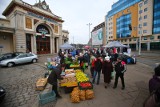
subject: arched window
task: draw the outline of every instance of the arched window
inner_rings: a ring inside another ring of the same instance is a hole
[[[48,28],[44,25],[41,24],[37,26],[36,31],[37,33],[41,33],[50,34],[50,32]]]

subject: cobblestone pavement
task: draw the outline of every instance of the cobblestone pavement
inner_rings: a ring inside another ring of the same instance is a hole
[[[39,59],[38,63],[32,64],[32,63],[30,64],[18,65],[14,67],[10,68],[5,67],[1,68],[0,69],[0,86],[4,87],[5,88],[7,93],[6,94],[5,98],[1,104],[0,103],[0,107],[31,107],[32,103],[33,103],[36,101],[38,101],[38,97],[37,96],[42,92],[40,91],[35,91],[35,84],[39,77],[44,77],[44,72],[45,74],[46,70],[44,67],[44,62],[46,61],[47,57],[52,57],[52,55],[47,55],[49,56],[40,56]],[[52,105],[54,105],[53,103]]]

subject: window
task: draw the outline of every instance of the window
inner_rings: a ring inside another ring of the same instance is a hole
[[[26,28],[31,29],[32,29],[32,19],[27,17],[25,18],[26,24]]]
[[[143,27],[141,26],[143,25],[139,24],[139,28]]]
[[[147,19],[147,15],[146,16],[145,14],[144,19]]]
[[[124,13],[124,11],[122,11],[122,16]]]
[[[139,14],[143,13],[142,12],[142,10],[139,10]]]
[[[28,52],[27,57],[34,56],[33,54],[29,53]]]
[[[127,9],[127,12],[130,12],[130,9]]]
[[[22,54],[18,57],[20,58],[24,58],[28,56],[26,54]]]
[[[143,22],[143,26],[147,26],[147,22],[145,22],[144,24]]]
[[[145,8],[144,11],[145,12],[149,9],[147,8]]]
[[[131,39],[128,40],[131,41]]]
[[[145,0],[144,3],[144,5],[148,3],[148,0]]]
[[[142,3],[141,4],[140,2],[139,7],[142,7]]]
[[[139,17],[139,22],[142,18],[143,17]]]
[[[58,25],[55,25],[54,28],[55,28],[54,31],[56,33],[58,33]]]
[[[147,37],[142,38],[145,40],[147,40]]]
[[[160,39],[160,35],[156,37],[158,38],[156,39]]]
[[[143,30],[143,33],[147,33],[147,30]]]
[[[154,40],[154,36],[152,36],[151,35],[150,40]]]

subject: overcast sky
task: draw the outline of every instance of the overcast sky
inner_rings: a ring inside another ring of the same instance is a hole
[[[118,0],[45,0],[48,5],[49,3],[49,6],[52,12],[56,15],[60,16],[65,21],[63,24],[63,29],[69,31],[69,43],[80,43],[84,44],[88,43],[89,37],[89,26],[87,26],[88,23],[92,23],[92,25],[90,27],[90,31],[96,26],[104,21],[105,17],[105,16],[110,9],[111,9],[111,5]],[[11,1],[12,0],[0,0],[0,17],[3,18],[2,13]],[[22,0],[32,5],[39,1],[39,0]],[[41,0],[42,1],[44,0]]]

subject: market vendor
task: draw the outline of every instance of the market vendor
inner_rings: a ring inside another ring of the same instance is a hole
[[[73,62],[72,55],[70,54],[67,55],[69,56],[65,58],[66,69],[69,69],[70,68],[70,64]]]
[[[58,88],[57,79],[62,79],[64,78],[60,76],[62,75],[60,75],[63,70],[64,72],[65,66],[64,64],[60,65],[59,65],[55,68],[53,68],[51,73],[48,78],[48,83],[52,85],[52,89],[55,93],[57,98],[62,98],[58,92],[57,89]]]

